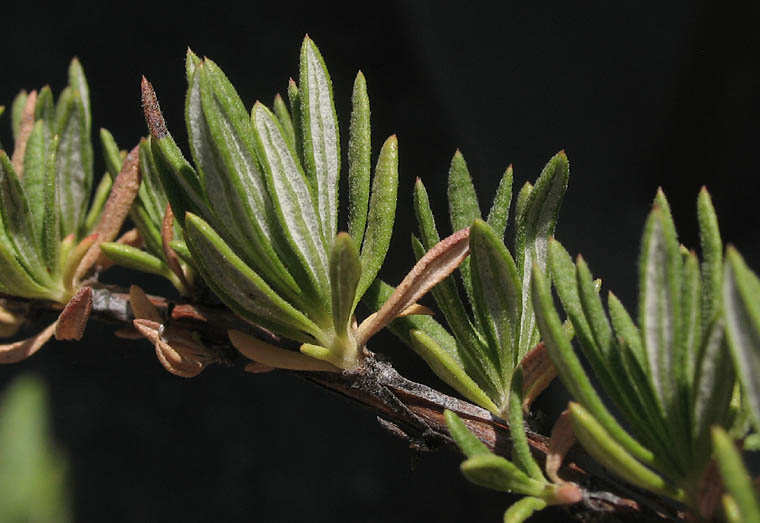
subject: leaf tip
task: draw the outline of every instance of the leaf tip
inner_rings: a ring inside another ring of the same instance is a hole
[[[164,138],[169,134],[166,125],[164,118],[161,112],[155,91],[147,79],[143,74],[141,82],[142,104],[147,125],[152,136],[157,140]]]

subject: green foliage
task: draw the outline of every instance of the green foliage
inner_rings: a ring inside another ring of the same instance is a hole
[[[607,397],[611,399],[630,432],[621,425],[602,402],[573,349],[556,313],[547,280],[538,266],[534,268],[533,296],[541,333],[562,380],[577,402],[570,409],[576,436],[592,456],[624,479],[641,487],[697,506],[698,483],[710,457],[710,426],[730,426],[732,414],[729,408],[734,387],[733,367],[726,348],[721,300],[722,248],[715,213],[708,195],[704,189],[697,200],[703,257],[701,268],[696,254],[679,246],[667,199],[659,190],[644,229],[639,266],[639,316],[638,327],[612,293],[608,299],[609,318],[594,288],[590,269],[580,256],[574,264],[563,247],[554,239],[548,244],[548,263],[554,286],[584,354]]]
[[[478,485],[491,489],[522,494],[526,497],[512,505],[505,514],[504,520],[517,523],[525,520],[533,514],[549,505],[574,503],[580,500],[580,492],[574,484],[557,485],[546,480],[540,468],[532,454],[526,437],[522,414],[522,392],[523,386],[522,371],[517,369],[512,380],[512,389],[509,402],[509,423],[513,444],[511,460],[492,453],[466,426],[464,422],[454,413],[448,410],[444,413],[449,431],[457,445],[467,458],[461,465],[461,471],[468,480]]]
[[[274,112],[257,102],[249,115],[233,86],[215,63],[188,52],[186,112],[187,126],[194,166],[184,159],[166,128],[150,84],[144,83],[144,105],[151,134],[149,166],[156,171],[179,224],[183,227],[189,252],[204,280],[229,307],[251,321],[304,344],[303,351],[341,368],[355,368],[362,360],[354,314],[356,304],[378,273],[388,249],[394,221],[398,180],[398,147],[395,135],[388,138],[379,153],[370,192],[370,148],[369,106],[364,75],[358,74],[354,87],[348,158],[349,234],[337,234],[340,143],[329,74],[317,47],[307,36],[301,50],[299,86],[293,83],[288,87],[289,111],[281,97],[275,97]]]
[[[453,157],[449,173],[448,192],[451,227],[455,230],[470,227],[470,256],[459,268],[469,307],[460,295],[454,277],[449,277],[431,291],[454,336],[443,335],[444,329],[431,319],[400,318],[392,327],[430,366],[439,377],[469,399],[496,414],[506,417],[513,372],[528,351],[538,343],[539,337],[529,293],[532,262],[545,266],[546,243],[553,232],[563,195],[567,187],[569,166],[563,151],[550,160],[539,177],[533,190],[524,190],[515,218],[515,259],[503,242],[511,201],[513,172],[511,166],[505,171],[486,222],[482,220],[478,200],[464,159],[458,151]],[[439,235],[423,183],[418,178],[413,198],[421,236],[411,238],[418,259],[439,241]],[[380,283],[375,283],[378,288],[368,294],[367,301],[371,307],[379,307]]]
[[[726,491],[723,497],[723,504],[726,520],[732,523],[751,521],[760,521],[760,497],[742,460],[741,456],[729,435],[719,427],[713,427],[712,432],[712,438],[715,455]]]
[[[44,385],[40,379],[29,375],[24,375],[9,383],[0,400],[0,488],[0,521],[11,523],[19,522],[56,523],[69,521],[71,516],[66,485],[67,463],[52,441],[48,424],[49,412]]]
[[[72,266],[76,267],[83,252],[71,248],[92,231],[102,210],[109,187],[103,184],[88,211],[93,176],[92,169],[91,119],[88,85],[81,64],[74,58],[68,70],[68,84],[55,103],[49,87],[29,93],[22,91],[12,103],[11,118],[15,147],[10,158],[5,150],[0,150],[0,257],[3,269],[0,273],[0,292],[20,297],[45,299],[66,303],[79,286]]]
[[[143,249],[123,243],[105,242],[100,244],[101,251],[115,263],[135,270],[156,274],[168,279],[181,294],[190,294],[195,274],[190,262],[179,262],[170,242],[178,242],[181,246],[185,243],[182,229],[170,213],[167,198],[160,181],[152,155],[150,137],[141,141],[139,151],[139,169],[141,177],[141,184],[129,215],[139,232],[143,245]],[[101,143],[106,158],[107,174],[103,180],[115,179],[121,169],[127,151],[120,151],[111,134],[106,129],[101,129]]]

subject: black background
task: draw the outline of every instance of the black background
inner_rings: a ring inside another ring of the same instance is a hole
[[[760,264],[756,181],[760,79],[758,8],[723,2],[655,2],[612,7],[606,2],[567,2],[465,7],[460,3],[387,1],[382,3],[248,2],[241,8],[225,2],[189,2],[171,7],[160,3],[91,3],[70,1],[39,7],[27,2],[6,3],[2,9],[0,103],[9,104],[19,88],[63,87],[69,58],[80,56],[92,90],[93,128],[108,127],[122,147],[131,147],[145,131],[139,100],[139,76],[144,73],[154,84],[171,131],[183,144],[184,58],[186,45],[220,63],[249,107],[257,98],[268,103],[296,72],[301,39],[306,32],[318,43],[332,75],[340,122],[347,124],[351,84],[358,68],[367,76],[373,112],[373,141],[377,149],[388,134],[399,134],[401,175],[397,223],[385,278],[396,283],[413,264],[408,235],[415,229],[410,195],[415,177],[425,180],[441,225],[446,223],[445,180],[450,158],[457,147],[464,151],[485,211],[506,164],[514,163],[516,187],[535,178],[551,155],[565,148],[571,163],[571,179],[557,234],[571,253],[582,252],[603,283],[635,311],[635,265],[641,228],[656,188],[661,184],[669,198],[683,243],[697,248],[695,201],[700,186],[706,184],[713,195],[725,241],[735,244],[755,268]],[[76,521],[470,521],[497,522],[511,498],[471,486],[458,473],[459,456],[446,451],[415,459],[404,443],[381,431],[370,413],[294,378],[276,374],[255,376],[213,367],[194,380],[182,380],[163,371],[147,342],[123,342],[93,323],[81,344],[51,343],[26,363],[0,368],[0,388],[18,373],[34,369],[50,386],[56,439],[69,454]],[[388,355],[406,376],[443,388],[422,364],[391,336],[377,336],[371,348]],[[103,279],[125,285],[135,280],[155,292],[172,292],[162,281],[114,269]],[[550,416],[561,407],[559,385],[542,407]],[[0,138],[10,144],[7,115]],[[96,153],[96,172],[104,167]],[[561,511],[547,517],[562,520]]]

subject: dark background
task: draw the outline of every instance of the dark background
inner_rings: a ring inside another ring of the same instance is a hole
[[[613,8],[605,2],[561,2],[529,8],[529,2],[463,8],[461,3],[391,1],[342,4],[285,2],[247,3],[242,9],[223,2],[189,2],[171,7],[155,2],[105,4],[70,1],[34,7],[28,2],[6,3],[2,8],[0,103],[9,104],[18,89],[51,85],[57,94],[64,85],[68,59],[79,55],[91,85],[94,129],[108,127],[122,147],[130,147],[146,132],[139,102],[139,75],[144,74],[154,83],[171,131],[183,144],[184,60],[186,45],[220,63],[249,107],[257,98],[269,103],[275,91],[284,91],[289,76],[296,77],[300,42],[306,32],[317,42],[331,71],[341,124],[347,124],[352,79],[360,67],[367,77],[372,104],[375,151],[391,132],[399,136],[401,178],[396,232],[384,277],[396,283],[413,264],[408,235],[415,229],[410,195],[415,176],[425,181],[442,225],[446,223],[445,180],[450,159],[457,146],[464,152],[486,212],[498,180],[508,163],[514,163],[516,187],[535,178],[551,155],[564,148],[571,161],[571,181],[557,233],[571,253],[582,252],[603,283],[635,311],[635,265],[641,228],[658,184],[666,190],[684,244],[697,248],[695,204],[698,188],[706,183],[713,196],[725,240],[738,246],[753,267],[760,266],[757,166],[760,71],[757,3],[745,6],[724,2],[654,2]],[[404,443],[379,429],[371,413],[294,378],[275,373],[254,376],[216,367],[189,381],[165,373],[147,342],[123,342],[93,323],[81,344],[51,343],[26,363],[0,368],[0,388],[18,373],[34,369],[50,384],[56,438],[69,455],[76,521],[470,521],[497,522],[510,502],[509,496],[471,486],[458,473],[459,456],[447,451],[415,459]],[[371,348],[388,355],[406,376],[443,388],[411,353],[389,336],[377,336]],[[171,292],[162,281],[115,270],[103,279],[123,284],[135,281],[156,292]],[[563,405],[555,400],[542,404],[549,416]],[[7,117],[0,138],[10,144]],[[96,153],[96,172],[104,167]],[[551,397],[562,398],[556,384]]]

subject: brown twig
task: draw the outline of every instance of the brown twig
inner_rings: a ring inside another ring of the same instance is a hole
[[[443,410],[448,409],[457,413],[473,433],[495,452],[509,456],[511,446],[508,423],[471,403],[447,395],[427,386],[404,378],[390,364],[377,360],[371,354],[361,371],[350,373],[282,371],[321,386],[374,411],[383,427],[408,441],[411,448],[421,451],[453,446],[446,427]],[[650,493],[641,492],[616,480],[575,446],[568,455],[562,467],[562,477],[580,484],[585,489],[582,503],[567,509],[581,520],[637,522],[655,520],[679,520],[679,513],[672,504]],[[150,296],[150,300],[167,324],[197,332],[207,348],[215,352],[216,359],[226,365],[244,367],[248,361],[232,348],[227,337],[227,329],[235,329],[274,343],[280,342],[276,336],[241,319],[224,308],[186,303],[174,303],[162,297]],[[119,330],[131,329],[134,317],[129,302],[129,294],[113,289],[100,288],[93,291],[92,319],[109,323]],[[11,312],[22,312],[27,316],[60,310],[60,306],[45,302],[8,297],[0,300],[0,304]],[[528,430],[527,438],[538,458],[544,460],[549,450],[549,438]]]

